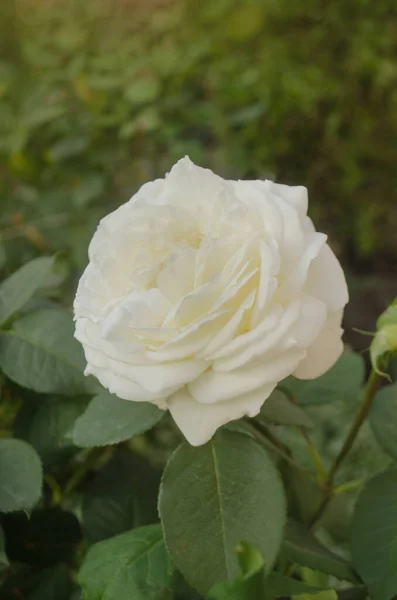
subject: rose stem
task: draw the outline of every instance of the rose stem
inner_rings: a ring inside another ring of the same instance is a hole
[[[346,439],[329,472],[324,484],[325,496],[313,516],[309,524],[311,529],[322,516],[326,509],[333,495],[333,482],[336,474],[340,466],[347,455],[349,453],[360,430],[369,413],[374,398],[381,384],[382,378],[375,370],[372,370],[366,386],[363,403],[351,428]]]

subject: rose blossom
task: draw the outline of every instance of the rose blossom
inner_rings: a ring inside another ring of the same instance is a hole
[[[327,236],[317,232],[307,214],[307,189],[300,186],[292,187],[267,181],[227,181],[208,170],[196,166],[186,157],[178,162],[166,177],[146,184],[127,202],[101,221],[89,247],[89,263],[80,281],[74,305],[77,338],[83,345],[87,362],[86,374],[92,374],[111,392],[125,400],[150,402],[170,412],[188,441],[195,446],[206,443],[220,426],[245,415],[254,416],[279,382],[291,374],[303,379],[315,378],[331,367],[343,351],[341,321],[348,294],[344,275],[339,262],[326,242]]]

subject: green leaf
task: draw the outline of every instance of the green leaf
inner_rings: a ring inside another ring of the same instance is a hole
[[[0,526],[0,573],[9,566],[9,561],[6,553],[5,546],[5,538],[3,529]]]
[[[72,562],[77,545],[81,540],[81,530],[77,518],[71,513],[58,508],[34,510],[30,516],[25,513],[16,513],[7,515],[3,522],[3,526],[8,540],[7,551],[10,559],[43,567],[49,567],[60,561]]]
[[[69,430],[84,410],[88,401],[86,397],[72,397],[58,396],[54,397],[42,397],[26,401],[17,416],[14,428],[16,436],[30,443],[36,450],[45,465],[52,465],[68,459],[78,450],[66,435]]]
[[[303,582],[289,578],[279,573],[275,572],[268,575],[265,585],[266,600],[273,600],[276,598],[287,597],[295,595],[308,594],[315,594],[324,591],[320,588],[310,586]]]
[[[397,538],[395,538],[391,546],[389,554],[389,558],[388,563],[386,569],[386,575],[385,580],[383,586],[383,599],[388,600],[396,597],[397,585],[397,571],[396,567],[397,563]]]
[[[243,540],[257,548],[262,555],[267,568],[271,568],[281,543],[285,519],[285,502],[283,488],[277,472],[266,451],[249,436],[231,431],[219,431],[210,442],[200,447],[192,447],[185,443],[176,450],[165,469],[159,499],[159,509],[167,546],[176,565],[190,584],[204,596],[214,584],[237,577],[239,573],[238,562],[234,552],[236,545]]]
[[[9,318],[23,307],[44,282],[53,267],[54,261],[54,257],[40,257],[24,265],[0,285],[0,325],[6,322]]]
[[[73,590],[73,582],[65,565],[59,565],[53,568],[43,569],[39,570],[26,567],[20,569],[0,587],[0,596],[2,600],[69,600]]]
[[[164,544],[160,525],[151,525],[130,531],[94,545],[89,549],[79,573],[78,580],[83,589],[85,600],[144,600],[162,600],[171,599],[171,589],[174,571],[171,561]]]
[[[85,492],[83,502],[83,526],[85,535],[90,542],[97,542],[122,533],[138,526],[147,525],[158,521],[157,508],[157,498],[160,481],[160,472],[151,467],[148,462],[137,457],[128,451],[119,451],[103,468],[99,470]]]
[[[149,430],[161,419],[165,413],[152,404],[145,402],[132,402],[120,399],[105,390],[92,400],[83,414],[76,422],[71,434],[73,441],[77,446],[86,447],[103,446],[118,443]]]
[[[389,600],[397,594],[397,578],[393,576],[396,572],[397,518],[397,468],[393,468],[371,479],[360,495],[358,500],[353,518],[351,535],[353,564],[363,580],[368,586],[371,597],[375,600]]]
[[[357,580],[352,568],[346,560],[330,551],[322,544],[302,525],[295,521],[289,520],[287,524],[285,539],[282,548],[282,554],[289,560],[298,564],[333,575],[342,580],[356,582]]]
[[[13,332],[1,333],[0,338],[0,367],[8,377],[23,387],[42,393],[68,395],[82,395],[92,393],[98,388],[98,384],[93,379],[84,377],[85,360],[81,346],[73,337],[74,329],[72,317],[67,313],[60,310],[50,309],[44,309],[36,312],[31,313],[15,322]]]
[[[319,378],[312,380],[300,380],[291,376],[282,382],[282,386],[286,387],[294,396],[299,405],[325,404],[337,400],[342,400],[348,398],[354,398],[359,392],[364,380],[365,372],[364,359],[359,355],[347,350],[345,351],[337,362],[332,368]]]
[[[393,384],[382,389],[377,393],[372,406],[370,414],[370,423],[375,437],[381,448],[395,460],[397,461],[397,384]]]
[[[0,512],[5,512],[21,510],[29,510],[37,503],[41,495],[42,481],[42,469],[40,460],[36,452],[30,445],[23,441],[12,439],[0,439]]]
[[[298,406],[290,401],[282,391],[276,389],[264,403],[260,412],[260,417],[270,422],[282,425],[303,426],[308,428],[313,427],[314,424],[310,417]]]
[[[233,580],[218,584],[211,589],[206,600],[251,600],[255,597],[255,600],[265,600],[265,580],[264,565],[262,557],[259,552],[247,543],[241,542],[236,549],[236,552],[242,572],[241,576]]]

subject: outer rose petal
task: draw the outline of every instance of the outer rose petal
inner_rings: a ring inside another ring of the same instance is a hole
[[[348,294],[348,290],[345,277],[341,265],[330,247],[326,244],[320,251],[316,260],[312,262],[309,268],[307,279],[305,287],[305,292],[317,298],[326,304],[330,312],[338,311],[346,305],[349,299]]]
[[[236,420],[246,415],[253,417],[258,413],[263,403],[269,396],[277,384],[273,383],[264,386],[253,392],[236,397],[229,401],[212,404],[200,404],[191,396],[186,387],[176,393],[168,399],[168,404],[171,415],[189,443],[194,446],[199,446],[209,441],[219,427],[231,421]]]
[[[301,361],[293,374],[300,379],[313,379],[322,375],[333,366],[343,352],[343,343],[342,341],[343,329],[340,327],[343,313],[342,310],[330,316],[320,333],[307,351],[307,356]]]

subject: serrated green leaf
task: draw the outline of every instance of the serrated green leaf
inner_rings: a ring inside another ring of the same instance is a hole
[[[263,556],[266,567],[270,569],[275,559],[281,542],[285,520],[285,502],[283,488],[277,472],[266,451],[249,436],[229,431],[218,431],[211,441],[201,447],[192,447],[186,443],[181,445],[172,456],[164,472],[159,499],[159,509],[167,546],[176,565],[190,584],[204,595],[216,584],[239,576],[239,568],[234,549],[242,539],[257,548]]]
[[[352,568],[346,560],[330,551],[321,543],[301,524],[290,519],[287,524],[285,535],[285,539],[282,546],[282,554],[289,560],[298,564],[333,575],[342,580],[356,582],[357,580]]]
[[[86,410],[76,422],[70,434],[75,444],[80,447],[86,447],[103,446],[118,443],[147,431],[160,421],[164,413],[153,404],[145,402],[132,402],[120,399],[104,390],[90,402]]]
[[[40,460],[36,452],[30,445],[23,441],[12,439],[0,439],[0,512],[7,512],[21,510],[29,510],[37,503],[41,495],[42,481],[42,469]]]
[[[55,397],[42,397],[25,402],[17,416],[14,428],[16,437],[23,439],[32,445],[38,453],[45,465],[52,465],[69,458],[78,450],[73,444],[66,434],[84,410],[88,402],[86,397],[72,397],[57,396]]]
[[[43,309],[28,315],[16,321],[12,332],[5,332],[0,335],[0,367],[5,375],[23,387],[42,393],[68,395],[81,395],[93,393],[98,389],[98,385],[93,378],[84,377],[85,360],[81,346],[74,338],[74,330],[72,318],[68,313],[55,309]]]
[[[266,421],[282,425],[303,426],[308,428],[313,427],[314,424],[311,418],[298,406],[290,401],[282,391],[276,389],[264,403],[260,412],[260,417],[265,419]]]
[[[341,400],[357,396],[363,383],[365,374],[365,367],[363,357],[350,351],[346,350],[334,366],[322,376],[312,380],[300,380],[291,376],[282,382],[282,386],[287,387],[300,405],[325,404],[337,400]]]
[[[54,257],[40,257],[24,265],[0,285],[0,326],[4,323],[14,314],[23,307],[44,282],[51,270],[54,264]]]
[[[174,571],[171,561],[164,544],[160,525],[151,525],[136,529],[95,544],[89,549],[78,575],[78,580],[83,589],[83,593],[85,600],[119,600],[172,600],[171,589]]]
[[[103,468],[98,471],[90,484],[86,489],[84,495],[82,516],[85,535],[90,542],[98,542],[139,526],[151,524],[158,521],[157,508],[157,498],[160,481],[160,471],[156,470],[145,461],[126,451],[119,451]]]
[[[357,571],[368,586],[371,597],[375,600],[389,600],[397,594],[397,579],[392,575],[396,573],[397,515],[397,468],[393,468],[371,479],[360,495],[358,500],[353,518],[351,534],[353,563]]]
[[[381,448],[395,460],[397,461],[397,384],[393,384],[382,389],[376,394],[370,413],[370,422],[373,433]]]

